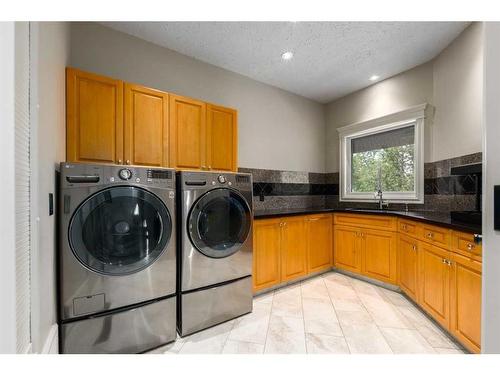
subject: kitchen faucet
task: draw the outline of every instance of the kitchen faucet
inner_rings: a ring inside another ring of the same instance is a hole
[[[379,189],[375,194],[375,198],[378,198],[379,209],[381,210],[385,207],[383,206],[388,207],[389,205],[389,203],[383,201],[383,193],[381,189],[379,187]]]
[[[378,189],[376,193],[375,194],[375,198],[378,198],[379,209],[381,210],[385,207],[384,206],[388,207],[389,203],[383,201],[382,181],[382,173],[381,166],[379,166],[378,173],[377,172],[378,184]]]

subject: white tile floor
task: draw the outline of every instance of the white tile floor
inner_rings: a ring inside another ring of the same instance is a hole
[[[292,353],[298,354],[313,353],[347,354],[352,353],[390,353],[401,354],[418,353],[422,354],[435,353],[465,353],[456,344],[445,335],[441,329],[430,320],[401,294],[334,272],[330,272],[302,282],[256,297],[252,313],[234,320],[184,338],[179,338],[176,342],[157,349],[150,353],[200,353],[214,354],[218,353],[235,354]]]

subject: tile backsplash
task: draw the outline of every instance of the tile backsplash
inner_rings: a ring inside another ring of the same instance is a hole
[[[326,207],[375,207],[376,203],[339,202],[339,173],[317,173],[271,170],[247,168],[239,168],[239,172],[252,173],[253,179],[254,209]],[[424,164],[424,175],[425,179],[424,186],[425,193],[424,204],[413,204],[408,206],[412,210],[450,211],[457,210],[475,210],[475,183],[473,175],[455,176],[450,176],[450,168],[459,165],[482,162],[482,152]],[[404,208],[404,205],[392,204],[390,208]]]

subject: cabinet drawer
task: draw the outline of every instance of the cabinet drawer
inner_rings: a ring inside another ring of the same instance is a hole
[[[470,257],[478,261],[482,261],[482,245],[474,243],[474,235],[470,233],[452,231],[452,251],[453,251],[462,255]]]
[[[401,219],[399,219],[398,224],[398,229],[400,233],[404,233],[406,235],[416,237],[418,236],[418,224],[415,222],[407,220]]]
[[[378,215],[356,214],[343,214],[336,213],[334,216],[334,224],[338,225],[342,225],[355,226],[359,228],[363,228],[384,229],[394,231],[397,229],[397,218],[386,215]]]
[[[450,245],[451,237],[451,230],[431,225],[425,224],[421,224],[416,231],[420,232],[419,237],[423,240],[429,243],[449,249]]]

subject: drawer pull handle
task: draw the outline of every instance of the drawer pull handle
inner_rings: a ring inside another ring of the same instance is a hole
[[[412,250],[416,251],[417,250],[417,246],[416,245],[412,245]]]
[[[427,236],[429,239],[433,239],[434,235],[432,232],[428,232],[427,235]]]
[[[470,243],[467,244],[467,249],[470,251],[474,249],[475,245],[474,247],[474,244]]]

